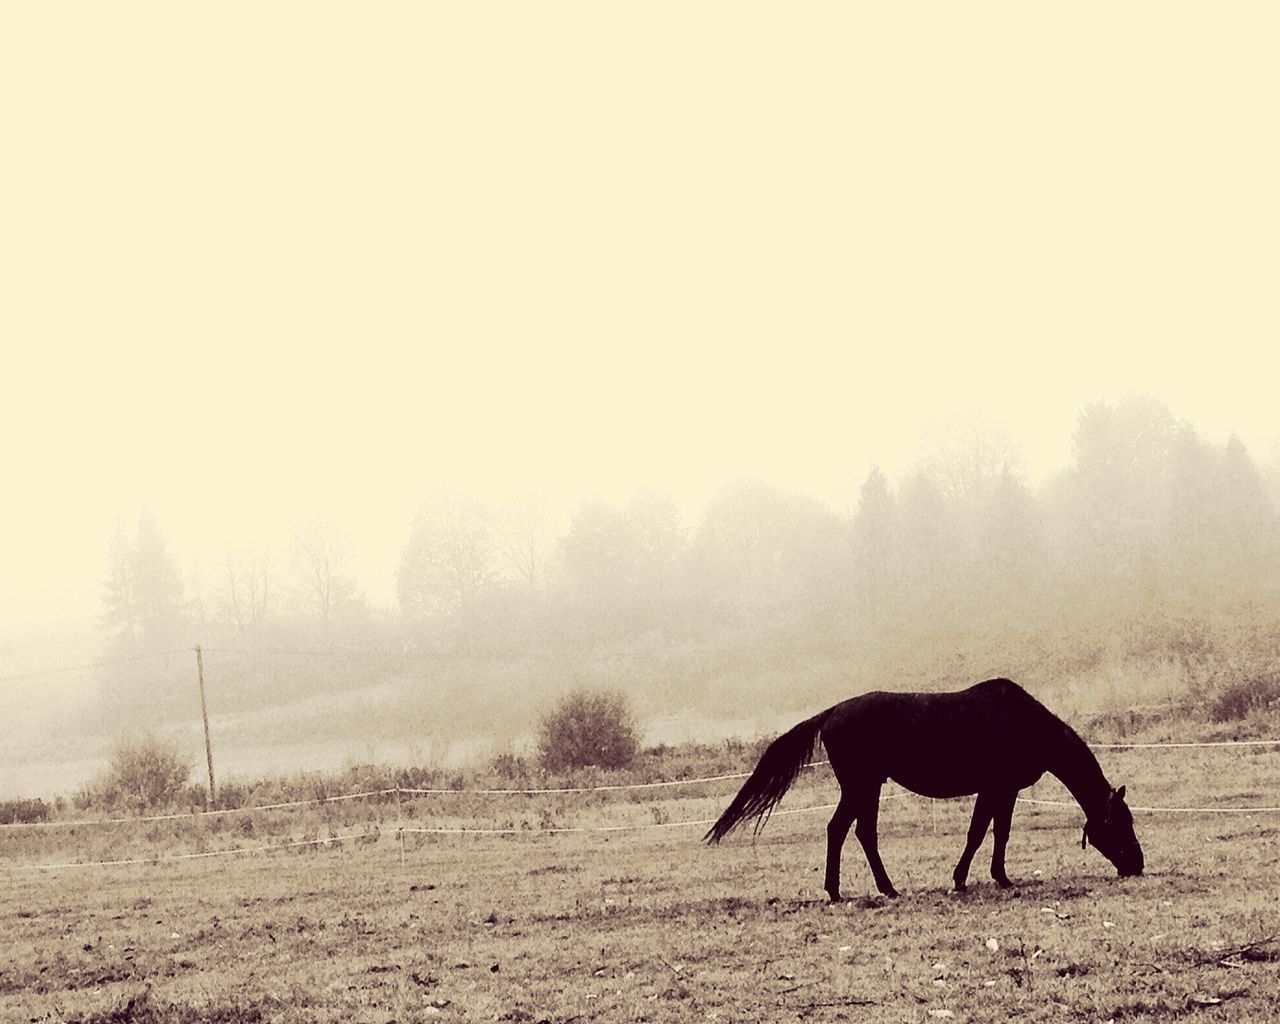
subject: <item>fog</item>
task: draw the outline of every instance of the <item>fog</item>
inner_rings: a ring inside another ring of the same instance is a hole
[[[575,680],[628,688],[658,740],[762,730],[892,669],[895,683],[926,686],[1022,668],[1064,688],[1075,677],[1103,691],[1136,674],[1170,697],[1220,681],[1220,667],[1179,662],[1170,623],[1201,623],[1215,651],[1257,651],[1275,595],[1257,567],[1271,567],[1280,428],[1275,392],[1280,156],[1274,143],[1274,13],[1080,7],[1071,17],[992,6],[913,13],[820,7],[800,13],[711,5],[673,15],[573,5],[483,12],[389,5],[376,16],[311,5],[261,11],[253,23],[141,5],[77,11],[75,28],[39,7],[9,14],[0,49],[11,160],[2,207],[4,496],[0,521],[0,792],[34,796],[73,789],[128,729],[173,734],[193,752],[194,645],[207,646],[211,710],[226,772],[305,769],[349,760],[476,755],[522,742],[539,705]],[[882,505],[881,548],[868,548],[869,503]],[[1205,536],[1235,537],[1227,554]]]

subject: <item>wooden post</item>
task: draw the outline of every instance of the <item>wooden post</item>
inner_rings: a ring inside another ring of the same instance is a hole
[[[212,752],[203,674],[202,648],[198,643],[195,648],[199,688],[204,734],[208,775],[210,808],[216,807],[216,795]]]
[[[400,858],[402,873],[405,867],[405,854],[403,828],[404,828],[404,817],[401,787],[397,783],[397,814],[398,818],[397,827],[397,838],[400,851]]]

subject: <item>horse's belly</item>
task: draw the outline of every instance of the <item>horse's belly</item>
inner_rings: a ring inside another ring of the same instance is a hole
[[[919,795],[937,799],[953,798],[976,793],[982,787],[978,781],[964,773],[944,777],[924,775],[919,775],[910,771],[890,773],[890,778],[899,785]]]
[[[958,767],[944,773],[913,771],[909,766],[889,773],[889,778],[905,788],[920,795],[937,799],[947,799],[970,795],[986,790],[1018,791],[1034,784],[1043,772],[1033,770],[1013,771],[980,771],[967,767]]]

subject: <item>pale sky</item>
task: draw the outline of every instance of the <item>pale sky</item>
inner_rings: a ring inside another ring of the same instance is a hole
[[[834,501],[876,463],[902,474],[931,421],[977,412],[1022,440],[1033,478],[1065,466],[1082,403],[1135,390],[1157,395],[1214,441],[1237,431],[1261,462],[1280,433],[1275,353],[1280,325],[1280,70],[1276,5],[599,3],[7,4],[0,13],[0,122],[5,148],[0,206],[0,427],[4,433],[0,544],[0,634],[52,619],[92,620],[113,522],[151,508],[184,564],[241,544],[282,545],[296,520],[331,519],[347,528],[364,590],[389,603],[396,560],[418,501],[443,487],[491,498],[531,490],[566,508],[584,493],[622,499],[640,486],[667,489],[691,512],[722,482],[754,475]]]

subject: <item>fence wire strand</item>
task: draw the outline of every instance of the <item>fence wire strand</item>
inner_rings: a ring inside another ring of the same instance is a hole
[[[171,854],[97,861],[75,861],[51,864],[37,863],[14,865],[15,870],[32,871],[79,868],[110,867],[187,861],[227,856],[234,856],[319,845],[339,845],[344,842],[366,840],[373,834],[366,831],[357,833],[257,845],[252,847],[235,848],[179,854]]]
[[[283,801],[242,808],[227,808],[139,817],[18,823],[0,826],[0,833],[13,828],[64,828],[180,821],[306,807],[385,797],[458,796],[532,796],[654,790],[740,780],[751,774],[746,772],[651,782],[592,786],[467,789],[396,787],[301,800]],[[380,833],[376,825],[373,830],[225,849],[91,861],[12,864],[12,869],[22,872],[111,867],[193,861],[318,846],[340,846],[345,843],[377,841]],[[537,836],[583,834],[607,834],[707,826],[714,824],[714,817],[611,825],[553,826],[540,827],[398,826],[394,833],[402,845],[404,835],[441,836]],[[1227,740],[1217,741],[1115,744],[1089,744],[1095,749],[1169,749],[1280,746],[1278,740]],[[1169,806],[1133,806],[1134,812],[1160,814],[1280,814],[1280,806],[1227,807]],[[1019,802],[1033,808],[1078,809],[1075,802],[1019,796]],[[776,810],[779,817],[834,810],[834,803]],[[907,791],[881,795],[881,802],[918,796]],[[807,762],[806,770],[829,764],[826,760]]]

